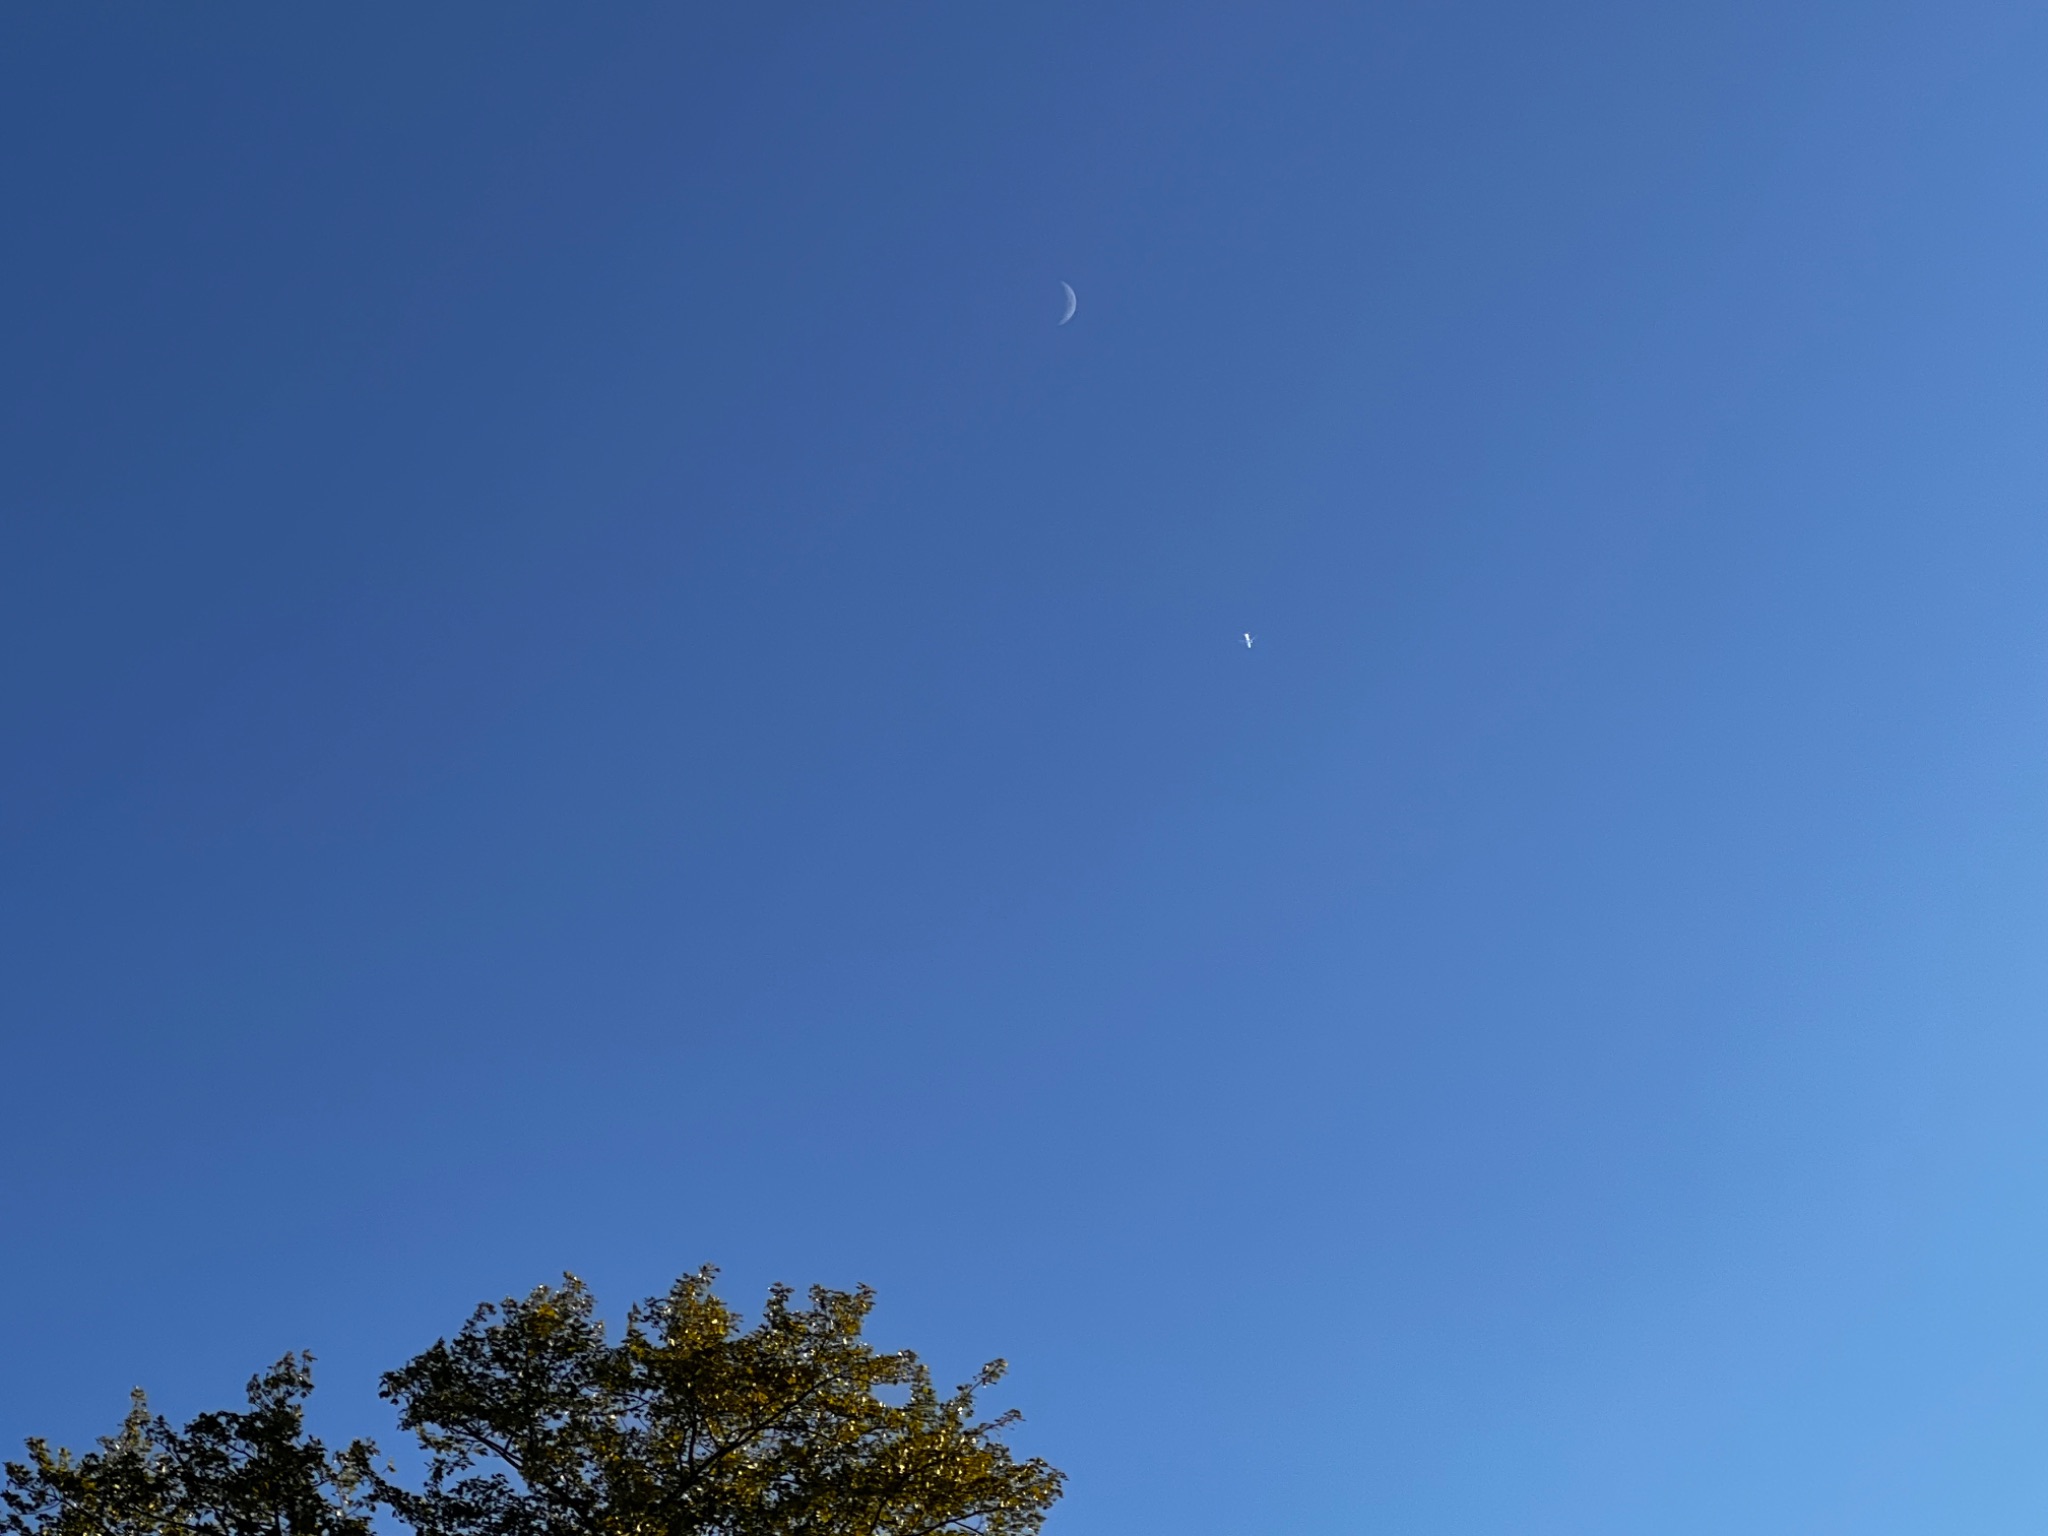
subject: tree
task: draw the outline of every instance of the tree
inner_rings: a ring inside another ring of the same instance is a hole
[[[139,1388],[120,1430],[83,1455],[51,1450],[41,1438],[27,1441],[28,1463],[7,1462],[0,1494],[0,1528],[19,1536],[373,1536],[368,1499],[372,1446],[358,1440],[336,1455],[304,1431],[303,1404],[312,1387],[311,1356],[288,1356],[247,1384],[248,1412],[201,1413],[181,1431],[151,1412]]]
[[[587,1289],[576,1279],[477,1312],[453,1341],[442,1341],[384,1379],[382,1392],[431,1456],[426,1489],[416,1494],[380,1483],[378,1496],[422,1536],[934,1536],[946,1532],[1033,1536],[1060,1490],[1061,1474],[1040,1460],[1015,1461],[999,1435],[1017,1416],[976,1421],[974,1393],[1000,1379],[1001,1360],[943,1398],[914,1352],[878,1353],[860,1337],[873,1294],[812,1288],[809,1308],[792,1308],[789,1288],[773,1289],[758,1325],[749,1330],[712,1292],[708,1268],[631,1310],[618,1343],[608,1343]]]
[[[913,1352],[879,1353],[861,1337],[873,1294],[813,1288],[803,1308],[777,1286],[752,1329],[714,1295],[708,1267],[629,1311],[619,1339],[610,1342],[588,1289],[576,1278],[477,1310],[462,1329],[383,1378],[382,1392],[428,1455],[424,1487],[408,1490],[376,1470],[368,1441],[333,1454],[304,1434],[300,1404],[311,1383],[305,1362],[288,1360],[250,1385],[251,1414],[203,1415],[180,1434],[138,1402],[122,1432],[78,1459],[32,1440],[30,1465],[7,1465],[5,1529],[15,1536],[372,1536],[366,1505],[380,1505],[420,1536],[1037,1536],[1063,1476],[1041,1459],[1016,1460],[1001,1438],[1018,1415],[977,1419],[974,1394],[1001,1378],[1001,1360],[945,1396]]]

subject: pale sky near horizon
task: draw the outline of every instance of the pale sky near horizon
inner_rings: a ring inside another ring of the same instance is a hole
[[[1005,1354],[1021,1446],[1070,1470],[1054,1536],[2019,1534],[2048,1515],[2048,16],[2018,3],[969,4],[273,7],[64,4],[0,12],[0,943],[0,1446],[110,1430],[138,1382],[174,1414],[220,1405],[286,1348],[318,1354],[320,1429],[397,1440],[373,1380],[487,1299],[575,1270],[612,1310],[708,1260],[747,1307],[772,1280],[877,1286],[879,1338],[920,1348],[946,1382]]]

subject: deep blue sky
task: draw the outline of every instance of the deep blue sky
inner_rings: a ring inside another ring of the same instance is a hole
[[[709,1259],[747,1305],[770,1280],[877,1285],[881,1338],[922,1348],[946,1381],[1003,1352],[1026,1446],[1071,1470],[1059,1535],[1405,1532],[1405,1536],[2038,1532],[2048,1500],[2048,20],[2021,2],[943,4],[31,7],[0,12],[0,1444],[109,1429],[138,1381],[174,1413],[232,1402],[245,1376],[290,1347],[318,1352],[324,1429],[393,1435],[372,1381],[484,1300],[575,1269],[614,1307]]]

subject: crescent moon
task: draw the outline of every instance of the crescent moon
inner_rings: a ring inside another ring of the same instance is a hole
[[[1062,281],[1061,285],[1065,296],[1065,307],[1064,312],[1058,324],[1065,325],[1074,317],[1078,306],[1078,300],[1073,286]]]

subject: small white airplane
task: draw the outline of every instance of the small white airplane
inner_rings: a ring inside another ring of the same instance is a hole
[[[1244,643],[1247,649],[1253,648],[1254,638],[1251,633],[1247,632],[1243,634]]]

